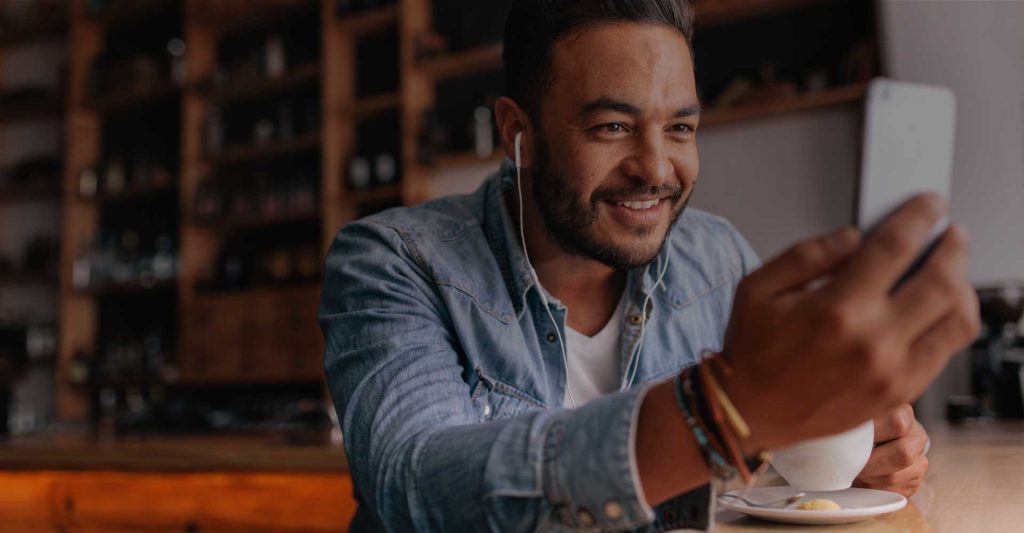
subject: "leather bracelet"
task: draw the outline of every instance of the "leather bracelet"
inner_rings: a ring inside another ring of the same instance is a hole
[[[711,446],[707,435],[694,415],[695,409],[689,405],[684,390],[686,383],[692,379],[695,374],[692,368],[680,372],[675,384],[675,392],[678,407],[698,442],[703,457],[713,476],[720,479],[730,479],[736,474],[736,467],[731,464]]]

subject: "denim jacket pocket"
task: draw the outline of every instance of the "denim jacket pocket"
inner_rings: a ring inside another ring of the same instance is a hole
[[[484,420],[493,420],[514,417],[530,410],[547,408],[538,400],[512,386],[498,380],[485,373],[479,366],[475,368],[478,380],[471,393],[471,400],[478,412]]]

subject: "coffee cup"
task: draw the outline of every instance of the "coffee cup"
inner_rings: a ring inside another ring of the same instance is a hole
[[[805,441],[781,450],[773,452],[771,462],[776,471],[793,487],[802,491],[835,491],[848,489],[866,464],[873,448],[874,434],[873,422],[869,420],[851,430],[835,435]]]

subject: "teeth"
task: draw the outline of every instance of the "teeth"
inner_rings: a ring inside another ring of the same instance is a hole
[[[639,210],[644,210],[649,209],[655,206],[659,203],[659,199],[655,199],[653,200],[645,201],[641,201],[619,202],[618,206],[619,205],[630,209]]]

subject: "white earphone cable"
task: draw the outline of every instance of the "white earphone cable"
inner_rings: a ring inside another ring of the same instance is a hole
[[[648,291],[641,307],[641,328],[638,342],[635,350],[630,353],[630,371],[627,378],[623,384],[622,390],[626,390],[632,385],[639,367],[639,359],[641,354],[645,336],[647,324],[647,306],[654,292],[662,282],[668,267],[671,254],[666,254],[663,266],[659,257],[659,274],[652,288]]]
[[[565,343],[558,325],[550,309],[549,303],[530,259],[526,245],[522,190],[521,181],[521,132],[517,132],[515,139],[515,158],[517,190],[518,195],[519,227],[522,248],[528,267],[536,285],[545,309],[553,327],[559,343],[566,375],[566,391],[569,398],[571,407],[575,408],[576,404],[572,392],[569,376],[569,365]]]

